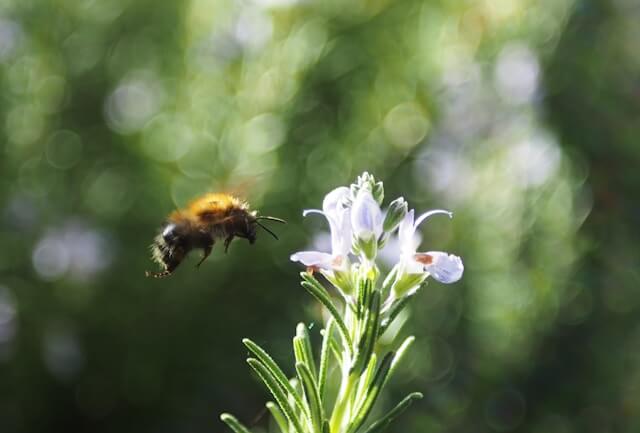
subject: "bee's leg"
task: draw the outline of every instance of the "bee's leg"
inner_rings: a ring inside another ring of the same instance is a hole
[[[203,248],[203,256],[196,266],[198,269],[202,263],[207,259],[210,254],[212,250],[213,244],[212,244],[204,247]]]
[[[145,274],[146,277],[162,278],[170,276],[174,271],[180,263],[180,259],[176,261],[171,261],[167,263],[164,271],[157,272],[153,273],[155,272],[146,271]]]
[[[224,244],[225,248],[225,253],[229,252],[228,251],[229,246],[232,240],[234,239],[234,235],[229,235],[225,240]]]
[[[146,277],[163,278],[168,276],[171,275],[171,271],[165,270],[165,271],[154,273],[149,271],[145,271],[145,275]]]

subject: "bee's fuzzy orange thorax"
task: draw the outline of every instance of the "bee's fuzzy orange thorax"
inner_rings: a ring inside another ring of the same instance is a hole
[[[191,212],[197,215],[204,213],[221,212],[234,208],[246,208],[246,203],[234,196],[222,193],[209,193],[189,203],[187,208]]]
[[[169,220],[175,222],[179,222],[187,220],[193,223],[198,224],[207,221],[224,219],[234,210],[248,210],[248,204],[240,199],[232,195],[223,193],[208,193],[189,203],[185,209],[175,211],[169,215]]]

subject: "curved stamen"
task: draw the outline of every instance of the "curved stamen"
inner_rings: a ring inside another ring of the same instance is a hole
[[[432,210],[424,213],[418,217],[418,218],[414,223],[414,227],[418,227],[423,221],[432,216],[438,214],[445,214],[449,216],[449,218],[453,218],[453,213],[449,211],[438,209],[434,210]]]

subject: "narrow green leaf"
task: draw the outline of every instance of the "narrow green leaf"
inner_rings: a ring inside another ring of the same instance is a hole
[[[359,379],[355,399],[355,406],[357,407],[362,401],[365,397],[368,389],[373,379],[376,370],[375,369],[377,362],[377,357],[375,353],[373,353],[370,358],[368,365]]]
[[[308,413],[305,406],[300,397],[300,396],[291,385],[288,379],[280,368],[270,355],[261,347],[250,339],[245,338],[241,341],[254,355],[271,373],[271,374],[282,389],[287,393],[291,394],[294,402],[298,409],[304,413]]]
[[[267,408],[280,429],[281,433],[289,433],[288,422],[285,416],[276,404],[272,402],[267,402],[266,405]]]
[[[301,338],[297,336],[296,335],[293,339],[293,343],[294,355],[296,363],[300,362],[306,364],[307,360],[306,359],[304,347],[304,343],[303,343]]]
[[[331,433],[330,430],[330,424],[328,420],[324,420],[323,423],[322,429],[322,433]]]
[[[406,397],[391,410],[377,421],[372,424],[364,433],[380,433],[387,427],[399,416],[416,400],[423,398],[422,394],[418,392],[415,392],[410,394]]]
[[[380,392],[386,381],[392,361],[395,355],[395,352],[389,352],[383,359],[369,388],[364,399],[354,412],[355,416],[353,417],[348,429],[347,430],[348,433],[353,433],[359,429],[366,419],[370,412]]]
[[[248,429],[242,424],[232,415],[227,413],[220,414],[220,419],[224,422],[236,433],[251,433],[249,429]]]
[[[321,348],[319,372],[318,377],[318,382],[319,394],[322,401],[324,398],[324,392],[326,388],[326,384],[328,369],[330,342],[332,338],[333,329],[334,325],[334,320],[330,317],[323,332],[323,339]]]
[[[288,394],[288,401],[290,406],[294,411],[296,415],[299,419],[309,419],[310,415],[306,401],[302,402],[304,403],[305,411],[300,410],[294,403],[294,398],[292,394]],[[296,393],[297,396],[298,394],[302,400],[303,398],[303,392],[302,387],[298,381],[297,377],[292,377],[289,381],[290,385],[292,386]],[[288,424],[288,430],[293,433],[295,429],[290,421]]]
[[[415,293],[410,295],[405,296],[400,299],[396,300],[391,306],[386,316],[382,321],[381,325],[380,334],[383,334],[388,328],[402,310],[407,306],[409,302],[415,295]]]
[[[401,360],[408,349],[415,340],[414,336],[407,337],[396,351],[396,354],[391,364],[389,374],[389,378],[394,373],[396,369],[398,364]]]
[[[365,314],[366,308],[369,304],[372,286],[371,284],[371,280],[367,279],[363,279],[358,286],[357,297],[357,308],[356,310],[358,319],[361,320]]]
[[[381,291],[383,295],[384,296],[388,295],[392,286],[396,279],[398,272],[399,265],[397,265],[393,267],[393,268],[387,275],[384,280],[382,284]]]
[[[338,343],[332,340],[330,343],[332,353],[336,359],[337,363],[342,367],[343,361],[343,359],[341,351],[339,345],[338,347]]]
[[[314,278],[309,278],[308,274],[301,274],[306,275],[308,279],[302,282],[301,285],[322,304],[325,306],[336,322],[337,325],[344,344],[348,351],[351,352],[353,345],[349,332],[341,316],[325,288]]]
[[[313,353],[310,336],[307,328],[304,323],[297,324],[296,335],[300,340],[301,348],[305,363],[309,369],[315,382],[317,379],[317,371],[314,358]]]
[[[379,290],[374,290],[370,297],[370,301],[365,316],[366,321],[364,330],[358,346],[356,358],[352,370],[360,374],[366,367],[373,352],[374,347],[377,340],[379,329],[379,314],[380,310],[381,294]]]
[[[288,420],[292,423],[295,431],[299,433],[306,433],[302,428],[300,420],[288,402],[287,396],[275,378],[264,364],[258,360],[253,358],[250,358],[246,360],[262,380],[275,399]]]
[[[312,425],[314,426],[314,431],[319,432],[321,431],[324,416],[319,393],[315,383],[315,381],[311,373],[306,365],[302,363],[296,363],[296,369],[303,387],[306,399],[310,408]]]

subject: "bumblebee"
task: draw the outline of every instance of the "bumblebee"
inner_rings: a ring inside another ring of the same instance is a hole
[[[277,240],[277,235],[267,227],[260,223],[260,220],[269,220],[285,224],[284,220],[269,216],[259,216],[257,211],[250,210],[249,204],[232,195],[223,193],[208,193],[188,204],[186,208],[172,212],[160,228],[160,232],[155,238],[151,246],[152,259],[164,269],[156,273],[147,271],[144,275],[159,278],[171,275],[192,249],[202,249],[203,255],[197,266],[198,268],[209,256],[216,241],[224,238],[225,254],[228,250],[230,244],[235,237],[247,239],[251,245],[256,241],[256,227],[260,227],[270,234]]]

